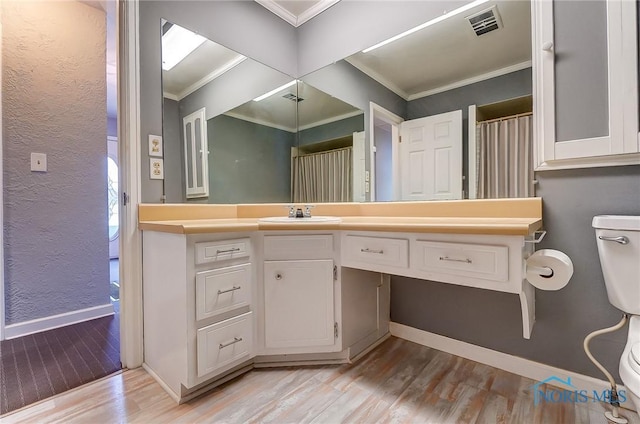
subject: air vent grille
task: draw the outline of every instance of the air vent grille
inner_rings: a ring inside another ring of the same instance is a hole
[[[292,93],[287,93],[282,96],[283,98],[296,102],[300,102],[304,100],[304,99],[299,97]]]
[[[480,36],[503,27],[496,5],[492,7],[471,16],[467,17],[467,19],[476,35]]]

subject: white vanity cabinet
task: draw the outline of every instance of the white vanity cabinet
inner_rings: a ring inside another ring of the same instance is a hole
[[[143,275],[145,368],[163,385],[176,400],[185,400],[222,377],[249,369],[255,354],[255,314],[254,310],[255,280],[251,239],[244,234],[187,235],[145,231],[143,237]]]
[[[357,269],[374,271],[433,281],[511,293],[519,295],[522,313],[523,337],[529,339],[534,321],[534,289],[525,279],[525,260],[533,251],[532,245],[525,243],[524,236],[418,233],[392,233],[343,231],[341,236],[342,252],[342,266]]]
[[[339,298],[335,296],[339,291],[333,234],[265,234],[263,238],[263,268],[261,294],[263,309],[263,345],[265,354],[297,354],[341,351],[338,329]]]
[[[638,132],[638,99],[637,2],[625,0],[567,1],[533,0],[532,5],[532,51],[534,78],[534,137],[536,145],[534,152],[536,170],[634,164],[640,162],[640,140]]]

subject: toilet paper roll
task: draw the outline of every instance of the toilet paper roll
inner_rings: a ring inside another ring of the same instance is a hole
[[[567,255],[560,251],[551,249],[544,249],[537,251],[526,260],[526,278],[533,286],[539,289],[552,291],[561,289],[567,285],[573,274],[573,264],[571,260]],[[543,276],[540,268],[548,268],[552,270],[551,276]]]

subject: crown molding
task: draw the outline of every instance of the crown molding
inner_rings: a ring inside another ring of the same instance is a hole
[[[297,16],[286,9],[273,0],[254,0],[259,4],[290,24],[296,28],[321,13],[339,1],[340,0],[322,0],[317,3]]]

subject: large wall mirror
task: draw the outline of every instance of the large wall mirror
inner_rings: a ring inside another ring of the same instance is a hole
[[[418,200],[533,196],[531,38],[530,3],[526,1],[488,1],[422,28],[387,44],[357,53],[297,80],[205,39],[173,67],[163,70],[164,111],[163,130],[165,149],[165,194],[167,202],[246,203]],[[167,22],[163,24],[163,62],[172,55],[165,52],[165,41],[172,28],[182,28]]]

